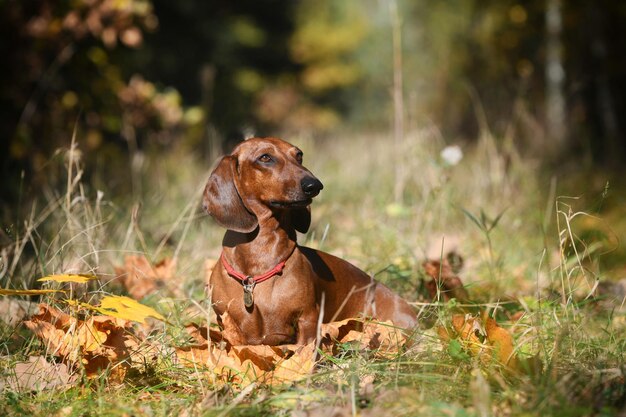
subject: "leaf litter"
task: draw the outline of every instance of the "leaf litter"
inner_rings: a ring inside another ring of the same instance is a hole
[[[143,364],[156,352],[156,348],[133,334],[130,322],[116,317],[95,315],[84,319],[79,319],[47,304],[39,304],[39,313],[34,315],[23,324],[34,333],[44,344],[48,355],[57,357],[72,370],[84,369],[86,376],[92,378],[99,376],[105,371],[109,372],[109,380],[114,383],[123,381],[128,370],[135,364]]]
[[[382,323],[361,319],[350,319],[321,325],[319,346],[314,342],[304,345],[282,345],[278,346],[258,345],[242,345],[240,331],[229,315],[222,317],[223,329],[218,330],[194,325],[187,326],[187,330],[196,343],[195,345],[176,348],[176,357],[182,365],[207,372],[216,383],[231,384],[244,386],[254,382],[270,385],[289,383],[307,378],[314,371],[319,351],[330,354],[336,353],[341,347],[348,344],[360,350],[371,350],[375,356],[383,358],[392,355],[397,355],[405,344],[407,339],[398,328],[393,327],[390,322]]]
[[[182,281],[175,279],[176,259],[165,258],[154,264],[147,260],[145,256],[140,256],[130,255],[125,257],[123,266],[119,267],[115,267],[116,280],[120,282],[125,289],[132,298],[139,300],[160,290],[164,290],[175,295],[182,296],[179,286]]]
[[[313,373],[321,355],[334,355],[346,348],[369,352],[375,358],[395,358],[410,345],[411,338],[389,322],[383,323],[360,318],[353,318],[320,325],[318,340],[307,345],[245,345],[243,335],[234,320],[227,314],[222,317],[222,327],[191,324],[184,328],[194,343],[186,346],[168,346],[165,342],[149,341],[146,336],[133,327],[132,322],[143,323],[149,318],[165,321],[164,317],[155,310],[131,298],[122,296],[107,296],[96,306],[74,300],[65,300],[75,314],[71,315],[45,303],[38,304],[39,311],[23,323],[45,344],[47,355],[57,358],[60,363],[50,363],[44,358],[31,358],[14,369],[22,376],[11,381],[12,386],[36,389],[56,388],[76,383],[76,374],[82,370],[88,378],[98,377],[106,372],[111,383],[122,383],[131,368],[157,362],[161,356],[173,353],[174,363],[202,373],[214,384],[241,388],[251,384],[278,385],[295,382],[309,377]],[[452,317],[450,324],[437,329],[440,338],[451,350],[455,347],[485,364],[495,361],[512,370],[519,368],[512,335],[491,318],[457,314]],[[129,293],[140,298],[158,286],[157,281],[175,276],[175,263],[166,259],[153,267],[142,257],[127,257],[125,261],[126,280],[133,273]],[[443,284],[454,298],[466,299],[467,292],[449,264],[436,265],[431,261],[426,267],[428,275],[439,285]],[[25,379],[30,368],[51,369],[45,375],[57,373],[57,381]],[[138,274],[139,269],[143,271],[142,279]]]

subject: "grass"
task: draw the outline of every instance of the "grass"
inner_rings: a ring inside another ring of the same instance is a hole
[[[439,154],[445,143],[434,131],[408,133],[399,146],[392,146],[390,136],[351,134],[318,142],[306,137],[289,138],[305,151],[305,163],[326,185],[314,203],[312,229],[300,242],[344,257],[376,276],[421,308],[425,325],[418,345],[387,360],[375,359],[367,352],[354,352],[348,345],[335,357],[326,357],[308,379],[292,385],[278,387],[213,385],[203,375],[175,366],[167,356],[117,387],[109,384],[106,375],[63,391],[15,392],[5,387],[1,394],[0,415],[108,416],[147,415],[222,416],[284,415],[313,416],[333,415],[552,416],[616,415],[626,404],[624,351],[626,347],[626,317],[623,303],[598,300],[598,283],[610,283],[620,277],[601,260],[611,242],[610,229],[585,213],[582,199],[565,198],[537,173],[539,167],[510,150],[499,149],[492,137],[485,133],[475,147],[468,147],[459,165],[448,166]],[[218,257],[223,230],[199,212],[200,193],[211,167],[186,150],[178,149],[168,154],[146,155],[133,171],[134,195],[115,195],[115,189],[94,189],[81,178],[83,167],[77,152],[66,152],[50,162],[48,167],[65,173],[65,180],[52,183],[4,238],[4,258],[8,268],[1,281],[3,287],[34,288],[36,278],[53,273],[95,273],[102,277],[113,276],[113,266],[122,264],[125,254],[144,253],[154,261],[166,256],[176,257],[179,297],[163,291],[143,300],[165,314],[172,324],[148,336],[170,346],[180,341],[182,324],[188,317],[188,307],[203,303],[203,260]],[[542,370],[514,375],[440,341],[431,325],[448,324],[453,313],[486,311],[514,335],[518,356],[537,359]],[[430,303],[425,297],[421,264],[426,258],[438,259],[454,248],[465,260],[461,276],[476,306],[464,308],[455,303]],[[14,363],[31,355],[45,354],[45,348],[23,328],[1,324],[0,329],[0,373],[8,375]],[[103,279],[76,296],[88,299],[121,289]],[[517,311],[526,313],[518,322],[509,320]],[[400,188],[402,198],[397,202],[393,196]]]

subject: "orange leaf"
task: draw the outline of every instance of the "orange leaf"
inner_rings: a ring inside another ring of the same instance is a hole
[[[336,322],[325,323],[321,325],[321,336],[332,340],[341,342],[341,341],[349,332],[354,330],[361,331],[363,328],[363,320],[351,318]]]
[[[514,353],[514,340],[511,334],[505,329],[499,326],[495,320],[489,317],[484,318],[484,327],[482,318],[467,315],[457,314],[452,317],[452,324],[453,332],[448,331],[442,327],[437,330],[443,342],[449,343],[451,339],[458,339],[466,350],[474,356],[480,357],[482,362],[487,363],[494,359],[512,369],[516,369],[518,361]]]
[[[481,335],[485,335],[481,325],[480,320],[469,315],[457,314],[452,317],[452,323],[453,327],[459,336],[465,347],[469,349],[474,355],[477,355],[486,348],[479,337]]]
[[[273,371],[264,375],[263,381],[267,384],[271,385],[282,384],[298,381],[306,377],[312,373],[316,362],[316,353],[315,342],[299,348],[291,357],[282,360],[278,363]]]
[[[105,316],[93,316],[85,320],[80,320],[46,304],[39,304],[39,313],[34,315],[24,323],[46,346],[50,354],[60,357],[62,361],[70,367],[78,367],[80,363],[84,368],[88,377],[94,377],[100,374],[104,369],[110,368],[109,381],[118,382],[122,381],[131,364],[129,359],[135,358],[142,363],[146,361],[147,356],[136,357],[141,351],[145,356],[145,351],[138,349],[140,344],[127,330],[128,325],[127,321]]]
[[[234,384],[248,384],[255,381],[270,385],[287,383],[301,379],[312,372],[315,362],[315,347],[313,343],[305,347],[288,345],[280,346],[255,345],[231,346],[222,349],[215,344],[206,344],[181,348],[176,348],[176,355],[181,364],[188,367],[206,369],[218,382]]]
[[[305,346],[293,345],[270,346],[266,345],[242,345],[243,338],[240,329],[227,313],[221,317],[224,330],[220,332],[195,325],[186,326],[187,330],[197,342],[205,342],[198,345],[176,349],[176,356],[184,366],[207,369],[218,382],[239,384],[250,383],[255,381],[269,385],[288,383],[304,378],[314,370],[317,353],[315,342]],[[360,349],[371,349],[379,356],[397,353],[406,341],[402,332],[388,323],[381,323],[357,319],[348,319],[338,322],[323,324],[321,329],[322,343],[328,351],[332,351],[336,343],[357,343]],[[207,343],[207,335],[211,339]]]
[[[402,347],[406,343],[406,339],[401,330],[393,326],[392,322],[381,322],[369,321],[362,319],[347,319],[341,321],[322,324],[321,330],[321,334],[323,338],[322,343],[326,349],[332,351],[334,347],[334,342],[345,343],[350,343],[354,342],[358,343],[360,349],[368,349],[375,350],[375,354],[381,356],[397,353]]]
[[[115,271],[118,279],[126,289],[132,298],[139,300],[146,296],[164,288],[176,294],[179,290],[178,285],[178,281],[174,279],[175,273],[176,261],[170,258],[166,258],[153,265],[143,256],[125,256],[124,267],[116,267]]]
[[[264,345],[247,345],[243,346],[233,346],[232,350],[235,356],[243,363],[246,361],[252,362],[256,367],[265,372],[273,370],[276,363],[282,358],[280,354],[281,352],[279,347]]]
[[[485,325],[487,334],[487,338],[490,344],[494,347],[497,358],[502,364],[510,366],[512,368],[517,368],[517,359],[514,354],[514,343],[512,335],[506,330],[499,326],[494,319],[488,317]]]
[[[241,361],[232,349],[221,349],[214,344],[206,344],[198,346],[193,346],[176,349],[176,356],[182,365],[193,368],[206,369],[217,382],[233,384],[248,384],[257,379],[257,376],[262,374],[262,371],[254,366],[253,362],[249,360]]]

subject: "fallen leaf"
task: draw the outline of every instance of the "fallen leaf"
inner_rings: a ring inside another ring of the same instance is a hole
[[[58,275],[52,275],[41,278],[36,281],[43,282],[56,282],[63,283],[67,282],[78,283],[85,283],[97,279],[97,277],[93,275],[83,274],[62,274]]]
[[[239,385],[247,385],[254,381],[259,374],[263,373],[258,368],[254,370],[254,364],[250,361],[243,362],[236,357],[232,350],[226,349],[220,349],[216,344],[203,344],[203,345],[178,348],[175,350],[178,361],[184,366],[207,372],[211,375],[215,382]]]
[[[322,344],[325,350],[334,352],[337,343],[343,344],[348,343],[357,343],[361,350],[368,349],[373,351],[376,356],[385,356],[397,354],[406,343],[406,339],[401,330],[393,325],[390,321],[386,322],[379,322],[361,319],[347,319],[341,321],[322,324],[321,328]]]
[[[514,354],[514,341],[512,336],[509,332],[498,325],[495,320],[490,317],[486,319],[485,329],[489,343],[494,348],[496,356],[500,363],[510,366],[512,368],[517,368],[517,359]]]
[[[106,296],[100,301],[100,306],[95,309],[103,314],[131,321],[135,321],[141,323],[145,323],[146,318],[151,317],[162,321],[166,321],[165,317],[152,308],[142,304],[135,300],[124,296]]]
[[[132,298],[139,300],[159,290],[165,289],[174,294],[180,294],[179,280],[175,280],[175,273],[176,261],[170,258],[166,258],[153,265],[143,256],[125,256],[124,267],[115,267],[116,277],[122,284]]]
[[[148,360],[151,348],[130,333],[130,323],[126,320],[108,316],[91,316],[84,320],[78,319],[46,304],[39,304],[39,312],[23,323],[45,344],[48,354],[59,357],[70,369],[84,368],[87,377],[91,378],[100,375],[103,371],[109,369],[109,382],[121,382],[124,378],[128,369],[136,362],[143,364]]]
[[[485,331],[482,327],[482,324],[479,319],[469,315],[457,314],[452,317],[452,325],[459,339],[468,350],[470,350],[473,355],[480,355],[483,350],[488,347],[482,341],[485,335]]]
[[[316,364],[317,352],[316,346],[313,342],[305,346],[297,345],[270,346],[266,345],[242,345],[243,338],[238,326],[226,313],[221,319],[223,330],[211,329],[207,331],[206,327],[195,325],[187,325],[186,329],[197,344],[192,346],[176,348],[176,355],[178,362],[185,366],[208,372],[216,382],[245,385],[254,382],[270,385],[283,384],[301,380],[312,373]],[[348,319],[338,322],[323,324],[321,330],[321,346],[326,351],[333,352],[338,344],[353,343],[360,349],[370,349],[375,356],[386,356],[398,353],[405,343],[405,338],[400,329],[396,328],[389,322],[381,323],[363,319]]]
[[[234,332],[232,328],[228,330],[207,329],[206,327],[193,324],[185,328],[198,344],[191,346],[176,348],[176,357],[183,366],[199,369],[203,369],[210,374],[216,382],[240,385],[252,383],[265,373],[271,370],[276,362],[280,358],[275,350],[280,348],[263,345],[243,345],[237,342],[238,346],[234,346],[231,342],[236,339],[227,340],[223,333],[227,332]],[[222,322],[229,326],[237,326],[226,313],[222,318]]]
[[[406,343],[406,339],[400,329],[394,326],[391,321],[381,322],[375,322],[367,321],[363,331],[369,337],[367,348],[375,350],[379,354],[393,354],[398,353],[402,346]]]
[[[495,320],[489,317],[480,318],[471,315],[455,314],[451,320],[451,329],[440,325],[437,331],[441,339],[450,346],[454,343],[459,343],[462,348],[472,356],[479,357],[483,363],[487,364],[494,360],[514,371],[518,369],[518,359],[514,352],[514,340],[509,331],[499,326]]]
[[[36,290],[26,289],[22,290],[4,289],[0,289],[0,295],[39,295],[55,293],[60,292],[65,292],[62,290],[44,289]]]
[[[360,331],[363,329],[363,320],[359,319],[352,319],[352,318],[336,322],[324,323],[321,326],[320,333],[323,338],[327,338],[331,340],[340,341],[351,331],[355,330]]]
[[[44,304],[40,304],[40,310],[39,314],[34,315],[28,320],[23,323],[41,339],[45,342],[48,353],[66,359],[69,363],[74,363],[78,361],[88,352],[97,352],[102,346],[106,340],[108,335],[104,332],[99,331],[94,325],[93,318],[85,321],[74,318],[59,310]]]
[[[426,282],[426,286],[432,299],[436,299],[438,295],[442,297],[443,301],[448,301],[454,297],[460,302],[465,302],[469,301],[469,295],[460,278],[456,275],[455,270],[447,259],[443,259],[443,261],[437,260],[428,260],[422,264],[425,273],[432,279]]]
[[[289,357],[278,362],[272,372],[266,373],[261,380],[265,383],[271,385],[284,384],[299,381],[308,376],[313,372],[316,362],[316,347],[314,342],[299,348]]]
[[[185,326],[185,330],[192,338],[196,344],[200,345],[206,343],[208,340],[208,336],[207,327],[199,325],[195,323],[190,323]]]
[[[38,391],[55,388],[67,388],[73,385],[77,381],[77,376],[70,373],[67,365],[63,363],[57,364],[50,363],[42,356],[31,356],[28,361],[16,363],[12,373],[7,380],[7,385],[17,392],[34,391]]]
[[[311,373],[315,364],[315,343],[305,346],[286,345],[282,346],[254,345],[234,346],[227,345],[224,349],[214,343],[206,343],[206,344],[177,348],[176,357],[182,365],[209,372],[217,382],[244,386],[254,382],[270,385],[284,384],[302,379]]]
[[[260,370],[266,372],[273,370],[278,360],[282,358],[281,354],[285,353],[276,346],[262,345],[241,345],[239,346],[233,346],[231,349],[236,357],[243,363],[246,361],[250,361]]]

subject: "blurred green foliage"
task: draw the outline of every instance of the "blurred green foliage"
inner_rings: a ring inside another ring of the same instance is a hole
[[[546,85],[546,8],[549,1],[561,3],[565,106],[567,111],[568,141],[563,156],[579,152],[598,162],[621,162],[625,155],[623,122],[620,117],[626,104],[626,60],[621,47],[626,39],[626,7],[619,2],[561,2],[557,0],[449,0],[441,2],[394,0],[381,1],[285,0],[208,0],[62,0],[58,1],[0,0],[0,52],[6,65],[0,66],[0,136],[3,208],[12,205],[18,193],[22,170],[36,187],[38,174],[57,149],[67,147],[75,128],[84,157],[102,169],[99,181],[126,183],[115,178],[128,171],[126,155],[155,146],[189,146],[205,155],[226,150],[248,130],[261,134],[314,132],[318,135],[349,126],[361,130],[389,130],[393,116],[392,2],[398,4],[402,47],[403,107],[408,130],[435,129],[449,140],[473,140],[486,130],[522,149],[542,155],[546,143],[552,140],[546,129],[545,111]]]

